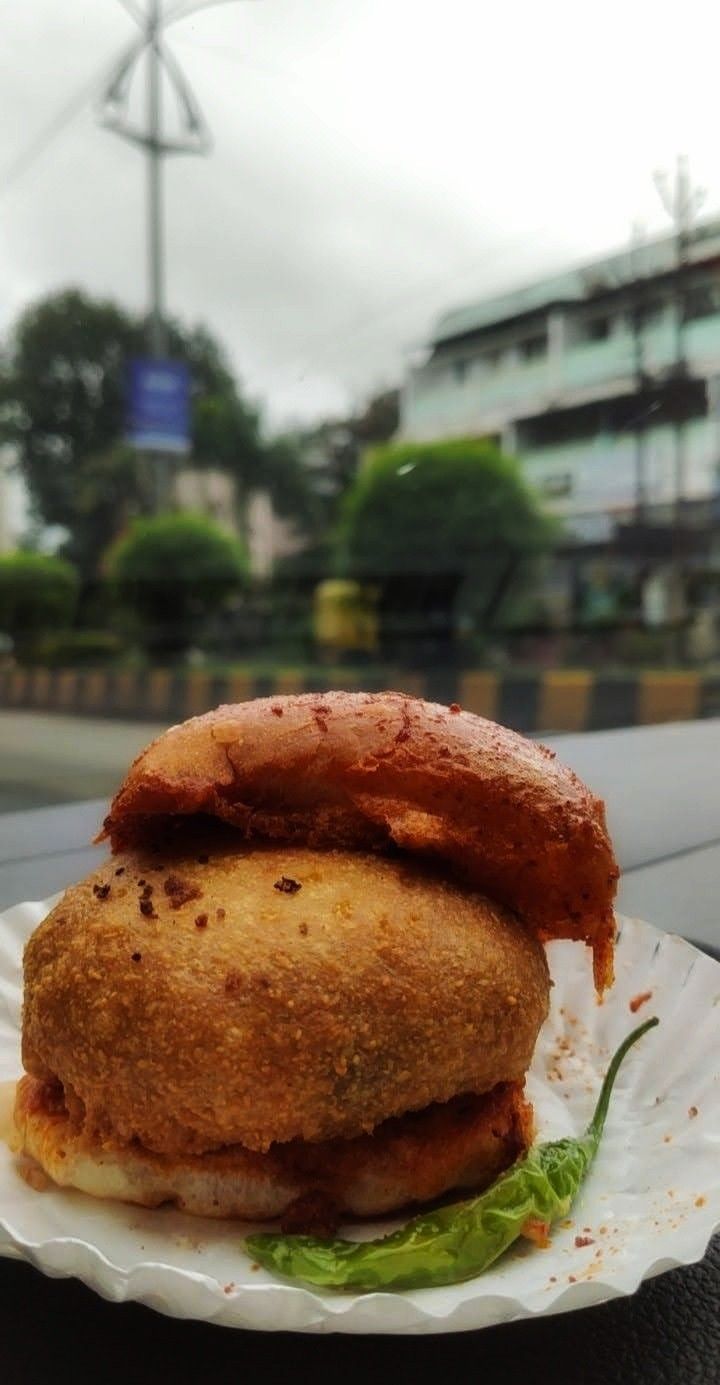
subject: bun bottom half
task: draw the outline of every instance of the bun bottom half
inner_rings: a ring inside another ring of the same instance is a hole
[[[151,1207],[169,1204],[196,1216],[262,1221],[281,1218],[288,1230],[331,1229],[340,1218],[364,1218],[384,1215],[455,1192],[482,1191],[527,1148],[532,1137],[532,1109],[523,1096],[523,1083],[500,1084],[484,1095],[467,1095],[383,1122],[372,1134],[311,1144],[296,1140],[259,1154],[237,1144],[203,1154],[173,1157],[154,1154],[137,1143],[126,1144],[89,1137],[76,1129],[63,1103],[61,1087],[26,1076],[18,1082],[15,1105],[16,1151],[32,1158],[55,1184],[76,1189],[95,1197]]]

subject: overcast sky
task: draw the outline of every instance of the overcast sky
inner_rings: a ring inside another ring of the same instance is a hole
[[[720,160],[717,153],[719,48],[707,0],[658,5],[657,0],[544,0],[289,0],[239,0],[207,9],[169,27],[166,39],[202,106],[215,140],[211,157],[173,159],[167,170],[167,268],[169,309],[189,321],[202,320],[223,340],[246,387],[276,424],[341,409],[400,377],[409,354],[424,341],[438,312],[627,243],[634,219],[653,231],[666,225],[652,182],[652,170],[687,152],[697,181],[707,189],[705,215],[720,209]],[[97,125],[92,90],[137,30],[119,0],[0,0],[0,332],[35,296],[73,283],[141,309],[146,298],[144,173],[140,153]],[[16,163],[73,100],[78,111],[36,160]]]

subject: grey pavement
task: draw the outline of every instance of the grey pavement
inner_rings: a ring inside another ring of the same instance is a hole
[[[132,760],[144,746],[164,729],[164,723],[140,723],[11,710],[0,712],[0,813],[88,799],[110,797],[119,784]]]

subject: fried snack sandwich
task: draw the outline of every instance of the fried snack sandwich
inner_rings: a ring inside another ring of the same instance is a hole
[[[543,942],[567,937],[591,948],[598,992],[612,982],[613,900],[618,875],[601,804],[551,752],[473,714],[400,695],[335,693],[274,697],[222,708],[170,729],[139,756],[113,801],[102,831],[113,853],[90,877],[70,888],[26,945],[22,1078],[14,1115],[21,1146],[56,1183],[150,1207],[167,1202],[204,1216],[281,1220],[286,1228],[332,1229],[341,1218],[375,1216],[492,1182],[531,1142],[532,1118],[523,1083],[548,1006],[550,980]]]

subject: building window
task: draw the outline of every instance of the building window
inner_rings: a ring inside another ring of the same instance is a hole
[[[547,348],[547,334],[543,332],[530,336],[519,342],[518,348],[521,359],[527,361],[537,359],[545,355]]]
[[[586,321],[585,326],[586,336],[588,341],[602,341],[609,337],[611,329],[611,321],[609,317],[605,316],[594,316]]]
[[[655,299],[640,304],[638,310],[639,325],[642,327],[655,326],[659,324],[665,316],[667,305],[666,300]]]
[[[608,339],[612,332],[613,320],[609,315],[595,313],[588,316],[581,316],[575,320],[571,328],[573,341],[580,344],[599,342]]]
[[[686,320],[695,320],[710,316],[714,316],[720,312],[720,284],[708,282],[691,285],[683,293],[684,313]]]
[[[545,498],[554,499],[569,496],[572,490],[572,476],[568,473],[552,474],[538,479],[536,485],[538,490]]]

